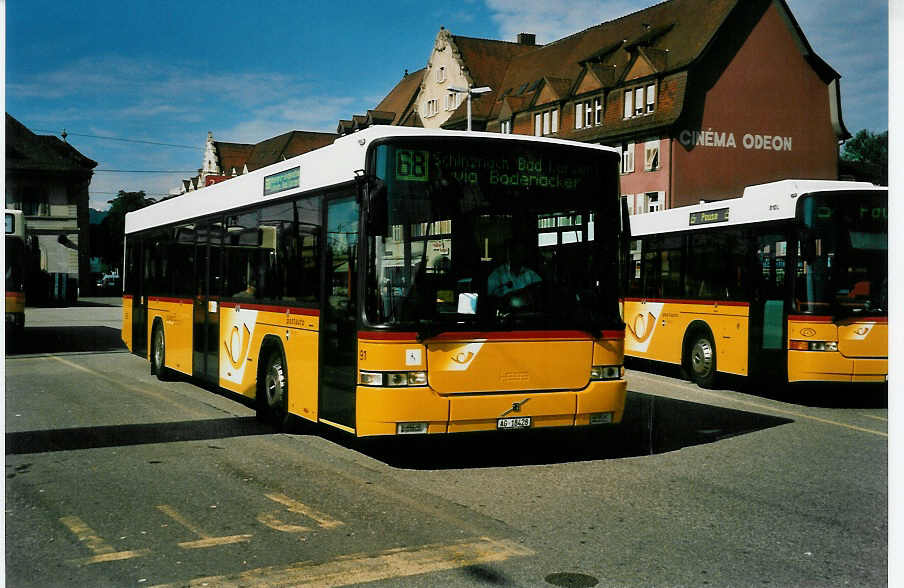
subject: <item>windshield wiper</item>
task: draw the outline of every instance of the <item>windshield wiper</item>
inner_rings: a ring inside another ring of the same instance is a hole
[[[447,330],[447,326],[444,322],[431,319],[421,319],[418,321],[417,334],[418,342],[422,342],[435,336]]]

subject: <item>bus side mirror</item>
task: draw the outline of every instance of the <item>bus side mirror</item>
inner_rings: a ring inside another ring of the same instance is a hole
[[[366,228],[369,235],[385,235],[388,229],[388,214],[387,191],[386,183],[382,180],[373,176],[369,177],[360,175],[355,178],[358,188],[359,201],[362,205]]]

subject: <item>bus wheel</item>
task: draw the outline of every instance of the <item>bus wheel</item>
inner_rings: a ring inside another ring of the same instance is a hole
[[[281,431],[288,423],[288,386],[287,371],[284,358],[280,351],[273,351],[268,357],[263,369],[263,378],[258,378],[257,415],[260,420],[268,422]]]
[[[716,369],[716,350],[711,336],[707,333],[699,333],[692,339],[692,343],[689,349],[689,355],[687,362],[692,379],[700,386],[706,388],[711,387],[715,381]]]
[[[150,361],[151,361],[151,373],[156,375],[159,380],[164,381],[167,379],[168,371],[165,365],[165,339],[164,330],[160,324],[156,324],[152,334],[152,345]]]

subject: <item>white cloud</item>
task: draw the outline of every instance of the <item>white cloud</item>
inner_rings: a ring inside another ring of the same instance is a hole
[[[652,5],[658,2],[650,2],[642,4],[626,0],[572,0],[567,3],[550,2],[546,0],[485,0],[493,19],[499,26],[500,39],[514,40],[519,32],[536,33],[538,43],[545,44],[570,35],[601,23],[612,20]]]

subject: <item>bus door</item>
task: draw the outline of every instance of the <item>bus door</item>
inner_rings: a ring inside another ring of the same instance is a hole
[[[141,262],[146,260],[142,257],[148,253],[143,252],[142,241],[134,238],[128,241],[126,249],[126,267],[125,272],[128,283],[124,291],[132,294],[131,304],[132,338],[132,352],[143,357],[147,357],[148,341],[147,319],[148,307],[148,301],[144,286],[144,273],[147,266]]]
[[[192,371],[194,376],[214,384],[218,383],[219,305],[219,286],[222,281],[221,254],[221,228],[219,223],[199,227],[196,233],[194,286],[193,353]]]
[[[786,345],[786,315],[788,252],[787,234],[778,232],[753,234],[755,259],[752,259],[751,286],[752,291],[749,315],[749,374],[762,374],[780,377],[784,377],[787,365]]]
[[[357,381],[356,260],[358,240],[359,210],[355,197],[344,197],[326,203],[326,241],[323,283],[325,288],[321,321],[319,415],[322,419],[351,428],[355,428],[355,389]]]

